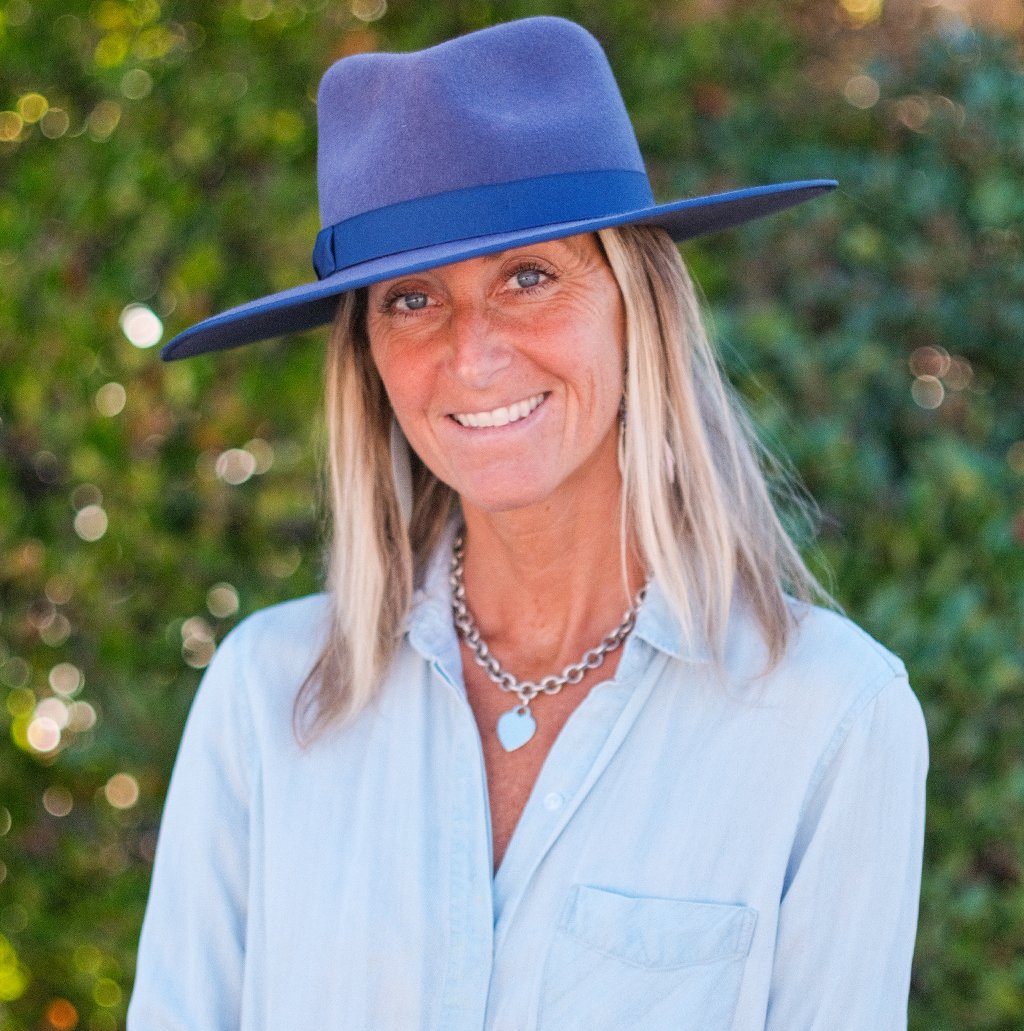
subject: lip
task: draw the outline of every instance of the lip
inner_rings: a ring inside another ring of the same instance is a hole
[[[449,422],[465,432],[475,434],[508,430],[531,423],[542,408],[550,395],[550,391],[540,391],[506,405],[472,412],[449,413],[447,417]],[[473,425],[465,420],[475,420],[480,417],[490,418],[504,410],[507,417],[508,409],[518,408],[523,405],[529,406],[529,411],[515,419],[500,423],[492,423],[485,425]]]

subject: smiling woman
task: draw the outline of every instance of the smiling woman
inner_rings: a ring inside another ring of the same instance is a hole
[[[766,1031],[902,1029],[915,931],[927,748],[920,711],[898,659],[827,606],[774,510],[751,429],[717,364],[676,241],[766,215],[831,188],[830,180],[780,184],[656,205],[626,115],[600,46],[580,27],[540,17],[495,27],[416,54],[346,57],[327,72],[319,96],[322,220],[314,256],[320,280],[219,315],[175,338],[163,353],[173,359],[332,321],[325,376],[332,522],[327,593],[256,613],[219,647],[193,706],[168,796],[128,1026],[143,1029],[382,1028]]]

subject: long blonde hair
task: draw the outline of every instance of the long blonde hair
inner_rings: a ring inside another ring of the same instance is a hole
[[[626,326],[625,429],[621,512],[622,548],[633,540],[692,643],[703,637],[716,660],[722,657],[727,616],[739,585],[762,631],[771,666],[784,654],[794,627],[786,592],[802,600],[831,600],[805,565],[776,512],[766,478],[769,468],[779,482],[779,469],[760,445],[739,401],[723,375],[700,314],[694,287],[674,243],[663,230],[638,225],[600,230],[599,239],[622,294]],[[398,648],[414,585],[433,552],[458,498],[412,454],[412,510],[407,526],[401,510],[391,459],[391,408],[370,354],[366,328],[366,293],[362,290],[343,295],[331,330],[326,367],[327,458],[331,529],[328,560],[330,625],[323,650],[295,700],[295,727],[300,740],[309,742],[329,726],[349,720],[373,699]],[[788,495],[800,507],[800,493],[789,489]]]

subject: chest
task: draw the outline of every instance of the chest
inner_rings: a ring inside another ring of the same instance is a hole
[[[600,670],[590,671],[579,684],[567,686],[555,695],[542,695],[533,700],[530,708],[536,723],[536,731],[527,743],[512,751],[506,751],[499,739],[496,728],[500,718],[519,704],[516,696],[499,688],[473,659],[472,653],[462,644],[463,673],[468,699],[479,731],[487,779],[491,821],[494,868],[499,866],[546,759],[566,722],[594,684],[612,676],[619,656],[611,656]]]

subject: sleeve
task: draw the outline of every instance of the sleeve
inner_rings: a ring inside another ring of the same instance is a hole
[[[897,676],[842,722],[820,763],[808,793],[790,860],[780,907],[775,957],[765,1031],[901,1031],[906,1028],[910,972],[916,932],[922,858],[928,745],[922,711],[904,676]]]
[[[239,1028],[249,868],[249,804],[252,782],[252,737],[243,684],[235,657],[237,631],[220,645],[193,702],[171,778],[160,829],[151,886],[138,951],[136,979],[127,1017],[127,1031],[235,1031]]]

